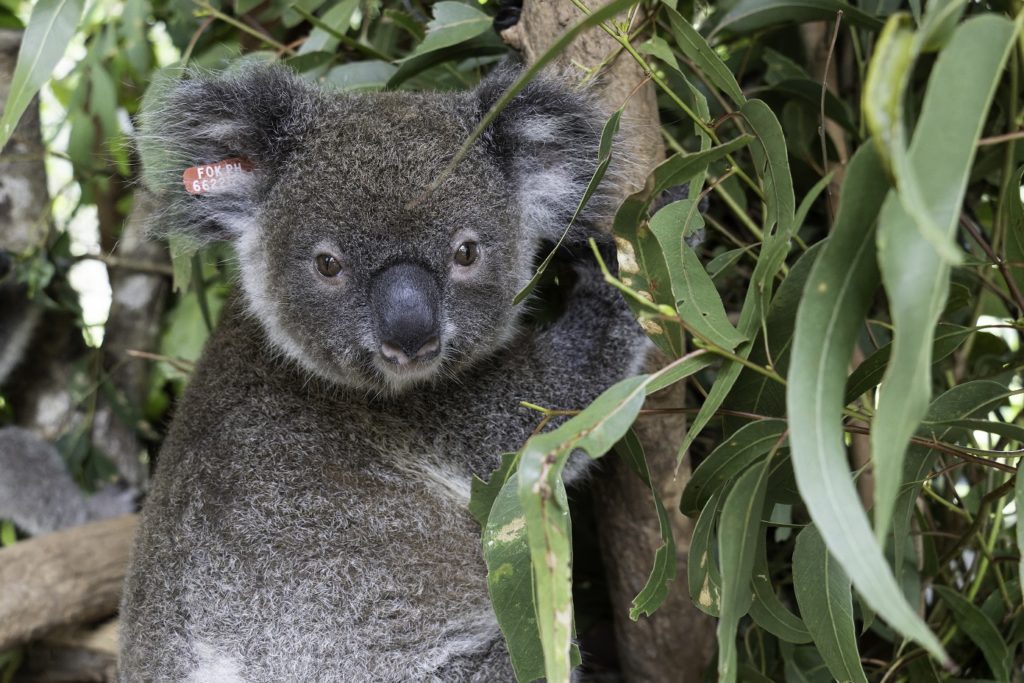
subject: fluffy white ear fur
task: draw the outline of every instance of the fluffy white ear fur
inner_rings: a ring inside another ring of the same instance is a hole
[[[511,165],[515,193],[519,201],[525,234],[535,239],[557,239],[567,227],[597,166],[601,131],[605,117],[586,92],[572,87],[570,79],[560,74],[545,74],[533,80],[500,112],[485,139],[499,157]],[[483,115],[515,81],[521,72],[518,68],[506,65],[498,68],[482,83],[477,91]],[[587,224],[591,216],[607,215],[609,198],[616,193],[608,191],[616,176],[613,172],[588,203],[588,207],[578,219],[581,227]]]
[[[321,91],[282,66],[246,65],[217,76],[194,71],[166,77],[150,88],[141,119],[141,132],[135,140],[143,166],[143,182],[165,208],[152,230],[156,235],[185,234],[202,243],[223,239],[238,239],[246,229],[254,225],[262,183],[290,154],[306,129],[317,119],[322,103]],[[246,159],[253,168],[238,173],[199,194],[190,194],[183,185],[183,173],[188,169],[236,158]]]

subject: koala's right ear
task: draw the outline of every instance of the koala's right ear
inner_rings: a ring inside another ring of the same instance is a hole
[[[320,101],[316,89],[282,66],[249,64],[216,76],[190,72],[164,75],[152,84],[142,105],[141,131],[136,140],[143,167],[143,182],[165,208],[151,231],[159,235],[186,234],[202,242],[239,237],[253,228],[260,195],[315,120]],[[186,188],[184,172],[194,167],[192,184]],[[241,160],[235,163],[217,170],[217,163],[228,160]]]

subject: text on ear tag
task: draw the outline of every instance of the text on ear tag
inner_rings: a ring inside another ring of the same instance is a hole
[[[226,190],[243,177],[243,174],[251,172],[253,168],[251,162],[243,158],[231,158],[216,162],[187,168],[183,174],[183,183],[187,192],[194,195],[198,195]]]

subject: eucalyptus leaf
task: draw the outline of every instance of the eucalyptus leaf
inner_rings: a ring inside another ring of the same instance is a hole
[[[538,633],[533,600],[532,573],[529,548],[526,538],[526,524],[517,493],[518,487],[517,475],[513,472],[503,484],[497,474],[492,479],[500,489],[489,508],[482,537],[483,556],[487,567],[487,583],[492,605],[500,627],[505,638],[513,668],[518,681],[532,681],[544,676],[544,657]]]
[[[701,512],[694,526],[691,538],[687,566],[687,581],[689,593],[693,603],[697,608],[713,617],[718,617],[720,613],[721,587],[721,576],[716,552],[715,531],[723,497],[721,493],[715,493],[708,501]]]
[[[55,67],[62,57],[74,33],[83,10],[84,0],[38,0],[33,6],[30,18],[21,41],[17,62],[10,83],[0,122],[0,150],[5,147],[22,115],[43,84],[49,79]]]
[[[668,15],[674,39],[679,48],[695,65],[700,72],[704,74],[740,108],[747,102],[733,74],[700,33],[672,7],[663,3],[660,9]]]
[[[762,172],[766,207],[763,230],[764,240],[741,311],[737,331],[748,339],[752,339],[763,322],[774,287],[774,278],[784,264],[795,229],[795,200],[784,133],[778,119],[762,100],[750,99],[741,109],[741,113],[753,130],[759,143],[750,147],[756,166]],[[680,447],[678,457],[680,461],[689,447],[725,401],[744,367],[740,363],[732,362],[723,367],[690,427]],[[751,352],[751,343],[745,343],[736,349],[737,355],[746,358]]]
[[[492,18],[470,4],[449,0],[443,0],[432,5],[433,19],[427,24],[427,34],[412,55],[418,55],[463,43],[491,29]]]
[[[883,26],[880,20],[854,6],[838,0],[741,0],[728,11],[715,28],[715,33],[726,31],[733,33],[749,33],[786,23],[801,23],[813,21],[829,21],[834,20],[838,12],[842,12],[844,21],[866,29],[879,29]]]
[[[793,559],[793,575],[796,598],[810,635],[836,681],[852,681],[856,683],[867,683],[867,678],[860,663],[856,632],[854,627],[851,583],[839,563],[829,553],[817,529],[811,526],[801,531],[797,538]]]
[[[697,200],[686,199],[664,206],[650,221],[650,229],[658,240],[668,267],[676,308],[684,323],[700,337],[730,351],[745,340],[728,320],[720,295],[694,252],[685,242],[685,236],[703,227]]]
[[[736,482],[725,498],[719,522],[718,542],[722,576],[720,612],[717,632],[719,646],[718,669],[719,681],[730,683],[737,680],[737,663],[736,637],[740,618],[749,610],[753,597],[751,578],[758,545],[758,538],[762,533],[761,520],[771,462],[769,457],[762,465],[748,469]]]
[[[676,548],[671,525],[668,515],[650,475],[642,445],[634,432],[630,430],[616,446],[616,451],[622,456],[629,466],[649,487],[659,521],[659,531],[662,541],[661,545],[656,549],[653,565],[647,581],[634,600],[630,610],[630,618],[635,621],[642,615],[651,615],[663,602],[668,595],[669,585],[676,578]]]
[[[881,211],[877,236],[879,261],[895,329],[892,355],[879,392],[877,416],[871,431],[872,460],[875,468],[875,531],[880,539],[887,533],[901,479],[906,445],[925,413],[931,393],[932,333],[945,303],[951,266],[922,232],[894,192],[889,194]],[[990,14],[968,19],[958,29],[935,63],[907,158],[918,178],[926,207],[950,240],[955,232],[978,138],[1015,33],[1013,22]],[[955,108],[947,105],[953,99],[960,103]]]
[[[851,478],[841,424],[846,373],[857,333],[879,282],[873,251],[872,226],[888,187],[877,150],[866,144],[851,159],[842,189],[838,213],[832,235],[814,265],[797,316],[787,391],[791,454],[799,490],[826,545],[868,603],[886,621],[904,635],[915,640],[943,662],[947,659],[940,642],[907,602],[874,537]]]
[[[947,586],[937,585],[932,587],[952,611],[957,624],[964,633],[979,646],[996,680],[1002,683],[1008,683],[1010,676],[1011,657],[1010,652],[999,631],[989,618],[977,607],[956,591]]]
[[[754,465],[778,443],[782,434],[786,431],[786,424],[784,420],[766,419],[746,424],[726,439],[699,464],[692,474],[681,497],[680,511],[693,518],[706,506],[711,497],[722,490],[726,483]]]

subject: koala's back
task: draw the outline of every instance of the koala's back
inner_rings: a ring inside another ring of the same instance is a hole
[[[229,311],[197,370],[162,453],[124,594],[122,666],[124,680],[261,681],[306,680],[513,680],[487,595],[484,570],[479,553],[479,532],[465,511],[470,472],[457,464],[431,471],[445,447],[422,400],[376,410],[374,400],[322,392],[267,356],[252,325]],[[425,463],[420,477],[407,470],[412,461]]]

